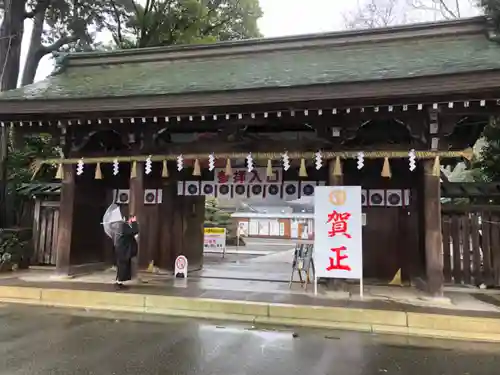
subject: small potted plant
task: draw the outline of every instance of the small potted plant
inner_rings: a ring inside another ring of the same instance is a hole
[[[8,272],[20,268],[24,269],[29,267],[29,259],[27,241],[21,241],[15,233],[9,233],[3,232],[0,241],[0,272]]]

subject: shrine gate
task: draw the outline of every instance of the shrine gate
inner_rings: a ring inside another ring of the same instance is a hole
[[[152,261],[161,268],[172,269],[175,256],[186,255],[193,270],[202,267],[204,205],[205,195],[229,195],[297,197],[312,193],[314,185],[361,185],[365,192],[367,223],[363,230],[365,277],[387,280],[401,267],[404,279],[425,278],[430,292],[440,295],[443,281],[440,193],[440,165],[472,156],[467,149],[474,144],[491,115],[498,112],[500,93],[500,45],[488,37],[486,19],[480,18],[379,29],[230,42],[206,45],[70,54],[60,61],[54,74],[42,82],[0,94],[0,119],[2,127],[13,127],[17,142],[33,133],[47,133],[62,150],[63,159],[41,160],[34,164],[36,173],[50,173],[48,166],[55,165],[62,184],[57,247],[57,272],[74,273],[79,267],[112,262],[112,250],[100,224],[103,212],[114,201],[121,202],[129,213],[137,215],[140,225],[139,266],[145,268]],[[264,171],[266,181],[240,184],[241,170],[249,177],[258,166]]]

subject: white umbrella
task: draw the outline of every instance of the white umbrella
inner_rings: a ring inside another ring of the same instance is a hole
[[[103,216],[102,222],[104,230],[107,236],[113,239],[118,229],[118,224],[123,221],[123,217],[119,206],[113,203],[108,208]]]

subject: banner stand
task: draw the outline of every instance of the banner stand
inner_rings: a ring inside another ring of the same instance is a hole
[[[360,278],[359,283],[359,289],[360,299],[363,300],[364,298],[364,285],[363,278]],[[314,278],[314,295],[317,296],[318,292],[318,280],[316,276]]]
[[[359,281],[360,295],[360,299],[363,299],[364,297],[364,286],[363,277],[362,275]]]
[[[315,275],[315,268],[313,258],[313,254],[314,248],[313,244],[301,243],[297,243],[295,247],[294,254],[294,258],[292,264],[292,271],[289,284],[289,288],[291,288],[294,280],[295,271],[297,271],[299,278],[300,283],[302,287],[306,290],[308,285],[312,280],[311,273]]]

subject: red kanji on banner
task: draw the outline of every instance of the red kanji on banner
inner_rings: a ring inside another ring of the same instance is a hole
[[[262,181],[258,174],[257,170],[253,169],[251,173],[253,174],[252,178],[249,181],[249,183],[253,183],[255,181],[259,181],[257,182],[262,183]]]
[[[334,252],[334,257],[329,257],[330,265],[327,267],[327,271],[338,270],[342,270],[351,271],[351,267],[345,264],[340,263],[344,260],[348,259],[348,255],[342,255],[341,252],[345,251],[348,249],[344,246],[340,246],[342,247],[335,248],[331,248],[331,251]]]
[[[328,218],[327,223],[331,223],[332,229],[328,233],[328,237],[334,237],[339,234],[341,234],[348,238],[352,238],[352,236],[347,233],[347,223],[351,215],[349,212],[344,213],[340,213],[334,210],[331,214],[328,214]]]
[[[227,183],[229,179],[227,175],[226,175],[224,171],[220,171],[217,173],[217,177],[218,183]]]
[[[238,184],[243,184],[245,181],[246,171],[242,170],[238,171],[236,171],[233,176],[233,182]]]

